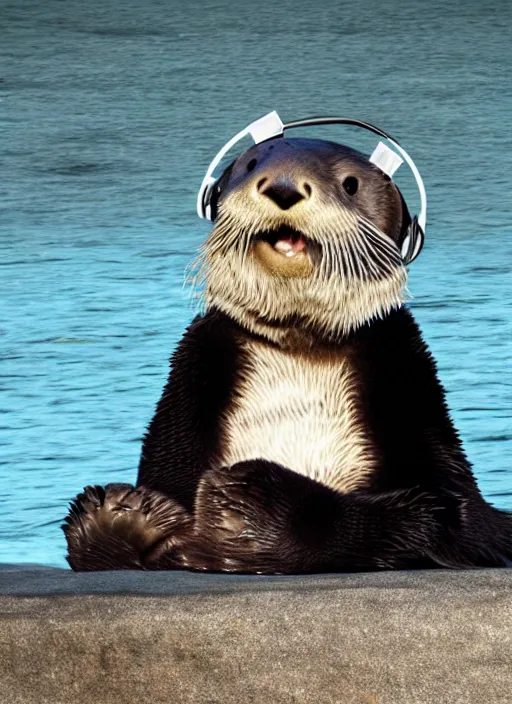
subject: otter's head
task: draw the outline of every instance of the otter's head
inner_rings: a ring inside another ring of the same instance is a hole
[[[311,340],[335,341],[365,323],[402,304],[406,282],[406,270],[400,254],[400,245],[411,219],[400,192],[388,176],[356,150],[335,143],[313,139],[276,138],[254,146],[232,163],[217,183],[213,197],[214,227],[205,244],[203,254],[207,306],[220,309],[248,329],[281,344],[301,336]]]

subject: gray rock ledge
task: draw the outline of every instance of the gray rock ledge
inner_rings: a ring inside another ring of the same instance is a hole
[[[512,570],[438,571],[280,577],[253,577],[167,573],[118,572],[79,574],[54,568],[0,565],[0,701],[4,704],[190,704],[453,704],[512,703]]]

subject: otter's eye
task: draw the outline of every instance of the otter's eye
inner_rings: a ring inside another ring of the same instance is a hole
[[[251,172],[255,168],[257,164],[257,160],[254,158],[248,162],[246,169],[247,167],[247,172]]]
[[[349,176],[343,181],[342,185],[347,194],[351,196],[356,194],[359,184],[357,177]]]

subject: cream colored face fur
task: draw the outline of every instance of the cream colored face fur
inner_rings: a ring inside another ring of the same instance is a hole
[[[306,333],[313,339],[333,340],[401,305],[405,297],[406,273],[397,245],[390,235],[380,229],[387,224],[386,201],[381,209],[384,191],[396,197],[395,187],[385,182],[385,177],[369,163],[365,171],[357,160],[343,159],[339,165],[330,166],[332,178],[342,183],[346,176],[356,173],[359,181],[359,200],[365,199],[365,211],[375,213],[374,222],[352,203],[344,203],[333,196],[333,191],[322,188],[326,169],[316,161],[310,165],[302,152],[295,161],[274,159],[252,173],[228,186],[221,200],[217,219],[200,255],[200,278],[204,278],[206,305],[218,308],[250,330],[283,345],[293,332]],[[307,197],[284,211],[258,187],[264,181],[280,178],[280,167],[287,179],[294,181],[305,194],[304,185],[308,181]],[[260,237],[262,233],[276,232],[281,228],[289,228],[304,235],[306,248],[290,257],[285,247],[274,246]]]

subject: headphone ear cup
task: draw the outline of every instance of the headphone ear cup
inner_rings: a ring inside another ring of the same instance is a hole
[[[216,182],[214,181],[208,185],[204,193],[203,200],[203,207],[204,217],[212,222],[214,219],[214,215],[212,209],[212,200],[214,200],[214,191]],[[215,206],[215,202],[213,205]]]
[[[215,181],[209,188],[208,193],[208,219],[213,222],[217,216],[217,210],[220,191],[219,186],[219,182]]]
[[[424,241],[424,233],[418,222],[417,216],[415,215],[408,228],[404,239],[401,246],[401,255],[405,265],[407,265],[414,261],[420,253],[423,247]]]
[[[218,209],[220,198],[228,183],[234,163],[233,161],[223,172],[218,179],[211,178],[204,196],[204,207],[205,217],[213,222],[216,218],[218,214]]]
[[[197,214],[202,218],[212,220],[211,213],[211,204],[213,187],[216,185],[216,179],[209,177],[205,177],[198,194],[197,203]]]

